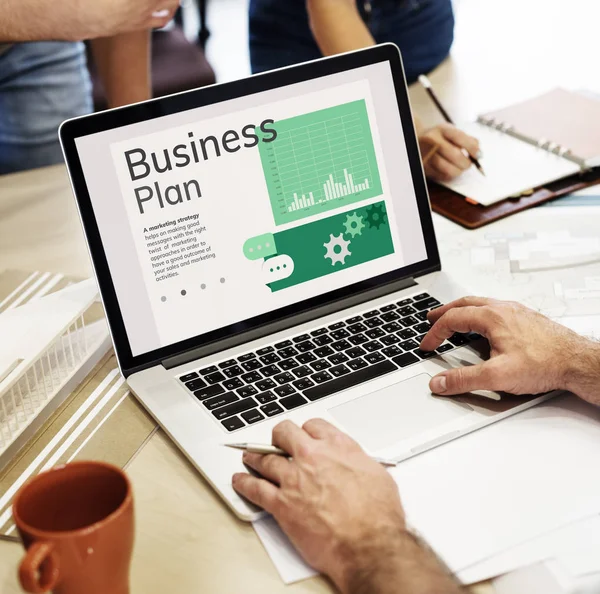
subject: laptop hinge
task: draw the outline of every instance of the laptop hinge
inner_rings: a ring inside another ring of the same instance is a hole
[[[286,318],[222,340],[216,341],[166,359],[161,362],[167,370],[214,354],[293,327],[337,312],[350,307],[417,285],[414,278],[410,277],[405,279],[367,290],[323,306],[298,313]]]

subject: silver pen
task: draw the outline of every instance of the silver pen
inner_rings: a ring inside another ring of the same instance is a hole
[[[263,455],[271,454],[285,456],[289,456],[289,454],[283,450],[273,445],[250,443],[229,443],[224,445],[230,448],[246,451],[250,453],[262,454]],[[371,456],[371,459],[386,467],[396,467],[398,463],[395,461]]]

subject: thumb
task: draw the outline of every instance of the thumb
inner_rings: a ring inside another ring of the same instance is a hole
[[[488,362],[483,364],[461,367],[442,372],[431,379],[429,386],[433,394],[454,395],[481,389],[491,390],[495,389],[493,382],[493,371]]]

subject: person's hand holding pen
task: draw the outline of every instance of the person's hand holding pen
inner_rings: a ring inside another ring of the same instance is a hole
[[[455,126],[449,115],[436,96],[427,77],[420,75],[419,80],[444,118],[446,122],[425,130],[417,121],[417,133],[421,151],[424,161],[425,174],[430,178],[436,181],[447,181],[456,177],[473,165],[484,175],[483,169],[477,159],[481,153],[478,140],[459,129]]]

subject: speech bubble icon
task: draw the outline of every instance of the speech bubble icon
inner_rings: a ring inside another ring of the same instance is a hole
[[[244,254],[248,259],[253,260],[263,259],[264,258],[275,255],[277,253],[274,235],[271,232],[248,239],[245,243],[243,247]]]
[[[276,281],[282,280],[292,275],[294,268],[294,261],[289,255],[280,255],[269,259],[264,262],[262,268],[262,274],[265,284],[269,284]]]

